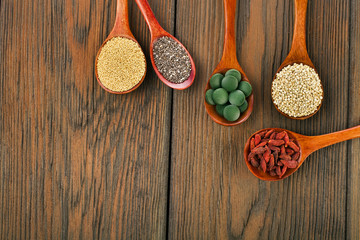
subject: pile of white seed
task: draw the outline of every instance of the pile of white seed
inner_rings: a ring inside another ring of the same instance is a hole
[[[272,86],[272,96],[274,104],[278,107],[279,110],[291,117],[302,117],[307,116],[315,112],[322,101],[323,97],[323,92],[320,79],[318,75],[314,69],[306,65],[294,63],[296,64],[286,66],[277,74]]]

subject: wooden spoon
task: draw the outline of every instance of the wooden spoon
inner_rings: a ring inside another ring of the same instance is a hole
[[[223,52],[221,60],[213,72],[211,76],[217,73],[225,74],[228,70],[232,69],[236,69],[241,73],[242,77],[242,81],[249,81],[243,70],[240,66],[237,59],[236,52],[235,27],[235,18],[236,4],[237,0],[224,0],[225,22],[225,32],[224,41]],[[248,119],[252,112],[253,108],[253,93],[247,98],[248,104],[248,109],[243,113],[241,115],[239,119],[233,122],[227,120],[216,112],[215,106],[209,104],[204,100],[206,111],[215,122],[224,126],[234,126],[244,122]],[[211,77],[210,77],[206,86],[205,92],[210,89],[211,89],[210,82]]]
[[[280,72],[285,66],[291,65],[295,63],[307,65],[312,68],[317,72],[314,65],[311,60],[309,56],[307,51],[306,40],[306,16],[307,10],[308,0],[295,0],[295,24],[292,45],[290,52],[286,58],[277,71],[273,79],[273,82],[276,78],[276,74]],[[316,111],[309,115],[301,117],[293,117],[288,115],[280,110],[276,105],[273,98],[272,99],[274,105],[277,110],[283,115],[291,119],[302,120],[309,118],[316,114],[319,110],[322,105],[324,97],[324,90],[321,82],[322,93],[323,92],[322,100]]]
[[[98,76],[97,65],[97,60],[100,53],[103,47],[107,42],[108,41],[114,37],[120,37],[127,38],[137,43],[138,44],[140,49],[141,49],[141,47],[133,35],[131,31],[129,26],[128,13],[128,0],[117,0],[117,6],[116,17],[114,26],[112,30],[100,48],[98,52],[96,57],[95,68],[95,72],[97,80],[101,87],[108,92],[116,94],[125,94],[133,91],[140,86],[144,79],[146,74],[146,69],[142,78],[138,84],[137,84],[132,88],[126,91],[118,92],[113,91],[105,87],[100,80]],[[146,68],[146,64],[145,63],[145,68]]]
[[[272,128],[277,132],[287,131],[289,137],[295,139],[295,143],[296,143],[300,146],[300,150],[299,165],[294,169],[288,169],[282,178],[275,176],[274,177],[252,166],[248,161],[248,157],[250,150],[250,142],[251,138],[255,136],[255,134],[259,133],[265,130],[270,130],[271,128],[258,131],[251,136],[246,143],[244,151],[244,157],[246,164],[249,169],[254,175],[260,179],[267,181],[276,181],[281,180],[289,176],[298,170],[308,156],[312,153],[320,149],[337,143],[356,138],[360,138],[360,125],[349,129],[336,132],[328,134],[317,136],[307,136],[292,132],[285,129],[277,128]]]
[[[185,89],[191,86],[194,80],[196,71],[194,62],[190,54],[180,41],[173,36],[162,28],[156,19],[153,13],[147,0],[135,0],[140,9],[143,15],[150,30],[151,35],[150,54],[151,61],[154,69],[160,80],[170,87],[174,89],[181,90]],[[164,77],[162,75],[158,70],[155,63],[153,53],[153,45],[160,37],[168,37],[174,40],[185,50],[189,57],[191,64],[191,70],[190,75],[188,79],[181,83],[174,83],[169,81]]]

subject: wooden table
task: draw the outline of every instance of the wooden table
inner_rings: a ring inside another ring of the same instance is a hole
[[[312,155],[296,174],[281,182],[271,183],[258,180],[247,169],[243,159],[243,146],[250,133],[265,127],[283,127],[303,134],[314,135],[340,130],[360,124],[360,2],[356,0],[309,0],[307,24],[309,53],[324,83],[326,99],[320,112],[310,119],[303,121],[289,120],[280,115],[272,105],[269,91],[273,75],[289,51],[293,27],[293,2],[288,0],[239,0],[237,21],[238,57],[241,65],[253,84],[255,95],[255,107],[250,119],[241,126],[226,128],[214,123],[206,113],[203,102],[205,84],[210,74],[220,59],[222,50],[224,21],[222,0],[151,0],[150,4],[163,27],[175,35],[191,52],[197,67],[197,76],[192,87],[183,91],[173,91],[157,79],[148,60],[149,71],[143,84],[133,93],[121,96],[106,93],[97,83],[94,74],[94,63],[96,52],[111,29],[115,16],[116,0],[0,0],[0,81],[1,87],[0,110],[0,239],[107,239],[111,238],[134,239],[301,239],[360,239],[360,140],[354,140],[331,146]],[[131,28],[149,58],[149,31],[133,0],[129,1]]]

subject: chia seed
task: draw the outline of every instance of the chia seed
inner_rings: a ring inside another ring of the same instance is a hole
[[[185,49],[177,42],[173,39],[168,37],[161,37],[154,43],[153,47],[153,51],[154,61],[157,68],[164,78],[173,83],[179,84],[183,82],[189,78],[191,71],[191,64],[190,59]]]

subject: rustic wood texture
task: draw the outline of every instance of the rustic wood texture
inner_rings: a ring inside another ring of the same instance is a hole
[[[360,2],[355,0],[351,1],[350,14],[351,18],[350,27],[350,57],[349,100],[349,126],[353,126],[359,124],[360,119],[359,115],[360,111],[360,47]],[[360,164],[360,143],[359,139],[357,139],[348,143],[348,166],[347,206],[347,235],[348,239],[360,239]]]
[[[310,0],[308,8],[307,40],[310,57],[317,68],[325,87],[326,98],[323,106],[319,113],[310,119],[303,121],[297,121],[286,119],[277,112],[271,102],[270,90],[272,77],[290,50],[294,20],[293,2],[280,0],[261,1],[257,0],[247,1],[239,0],[237,23],[238,55],[240,63],[249,79],[253,83],[256,97],[253,114],[245,124],[237,127],[225,128],[213,123],[205,113],[201,103],[203,96],[202,92],[208,78],[220,57],[222,45],[224,20],[222,1],[198,1],[184,0],[178,2],[176,25],[176,32],[193,51],[199,69],[195,86],[186,92],[175,92],[174,97],[174,109],[171,158],[169,224],[169,237],[176,239],[200,238],[205,239],[213,238],[224,239],[238,238],[243,239],[310,239],[319,238],[344,239],[347,235],[346,227],[347,213],[347,172],[348,162],[352,160],[348,154],[347,143],[341,143],[321,150],[311,156],[298,172],[286,180],[276,183],[269,183],[258,180],[247,170],[242,155],[244,143],[251,133],[265,127],[280,127],[309,135],[316,135],[343,129],[349,127],[349,51],[350,1],[320,1]],[[357,215],[349,228],[354,232],[359,231]],[[353,111],[353,124],[359,124],[359,111]],[[189,24],[188,15],[195,16],[191,21],[203,24]],[[358,182],[354,181],[353,192],[358,193]],[[359,214],[359,208],[353,205],[354,215]],[[188,99],[189,103],[184,103],[180,99]],[[188,9],[178,7],[185,4]],[[358,89],[354,89],[354,93],[358,95]]]
[[[311,155],[296,173],[283,181],[272,183],[259,180],[252,175],[244,163],[243,148],[248,137],[257,130],[268,127],[281,127],[306,135],[317,135],[340,130],[360,124],[360,74],[360,3],[356,0],[309,0],[307,20],[307,40],[309,55],[319,73],[324,85],[325,100],[321,109],[313,118],[301,121],[287,119],[277,112],[271,101],[270,86],[274,74],[290,50],[294,20],[293,1],[283,0],[238,0],[236,21],[237,51],[239,62],[254,88],[254,110],[248,121],[236,127],[223,127],[213,122],[206,112],[203,101],[206,83],[221,57],[224,31],[223,0],[148,0],[159,22],[185,45],[195,60],[197,75],[194,83],[188,90],[174,91],[165,86],[155,75],[150,63],[149,54],[150,33],[134,1],[129,1],[130,27],[147,56],[148,72],[143,84],[134,92],[121,96],[106,93],[95,81],[94,63],[97,50],[111,30],[115,19],[116,1],[112,0],[26,0],[22,1],[0,0],[0,6],[0,184],[0,239],[242,239],[360,239],[360,140],[355,140],[325,148]]]
[[[99,47],[111,30],[115,20],[116,0],[49,1],[31,0],[20,1],[4,0],[1,4],[1,87],[1,120],[0,136],[1,142],[0,183],[0,239],[105,239],[114,238],[131,239],[165,238],[166,231],[167,192],[170,132],[171,91],[160,82],[150,68],[143,84],[134,92],[127,95],[118,96],[107,93],[97,84],[94,73],[95,56]],[[149,47],[149,31],[134,2],[129,0],[131,29],[146,52]],[[160,21],[169,31],[174,29],[174,1],[159,0],[154,10]]]

